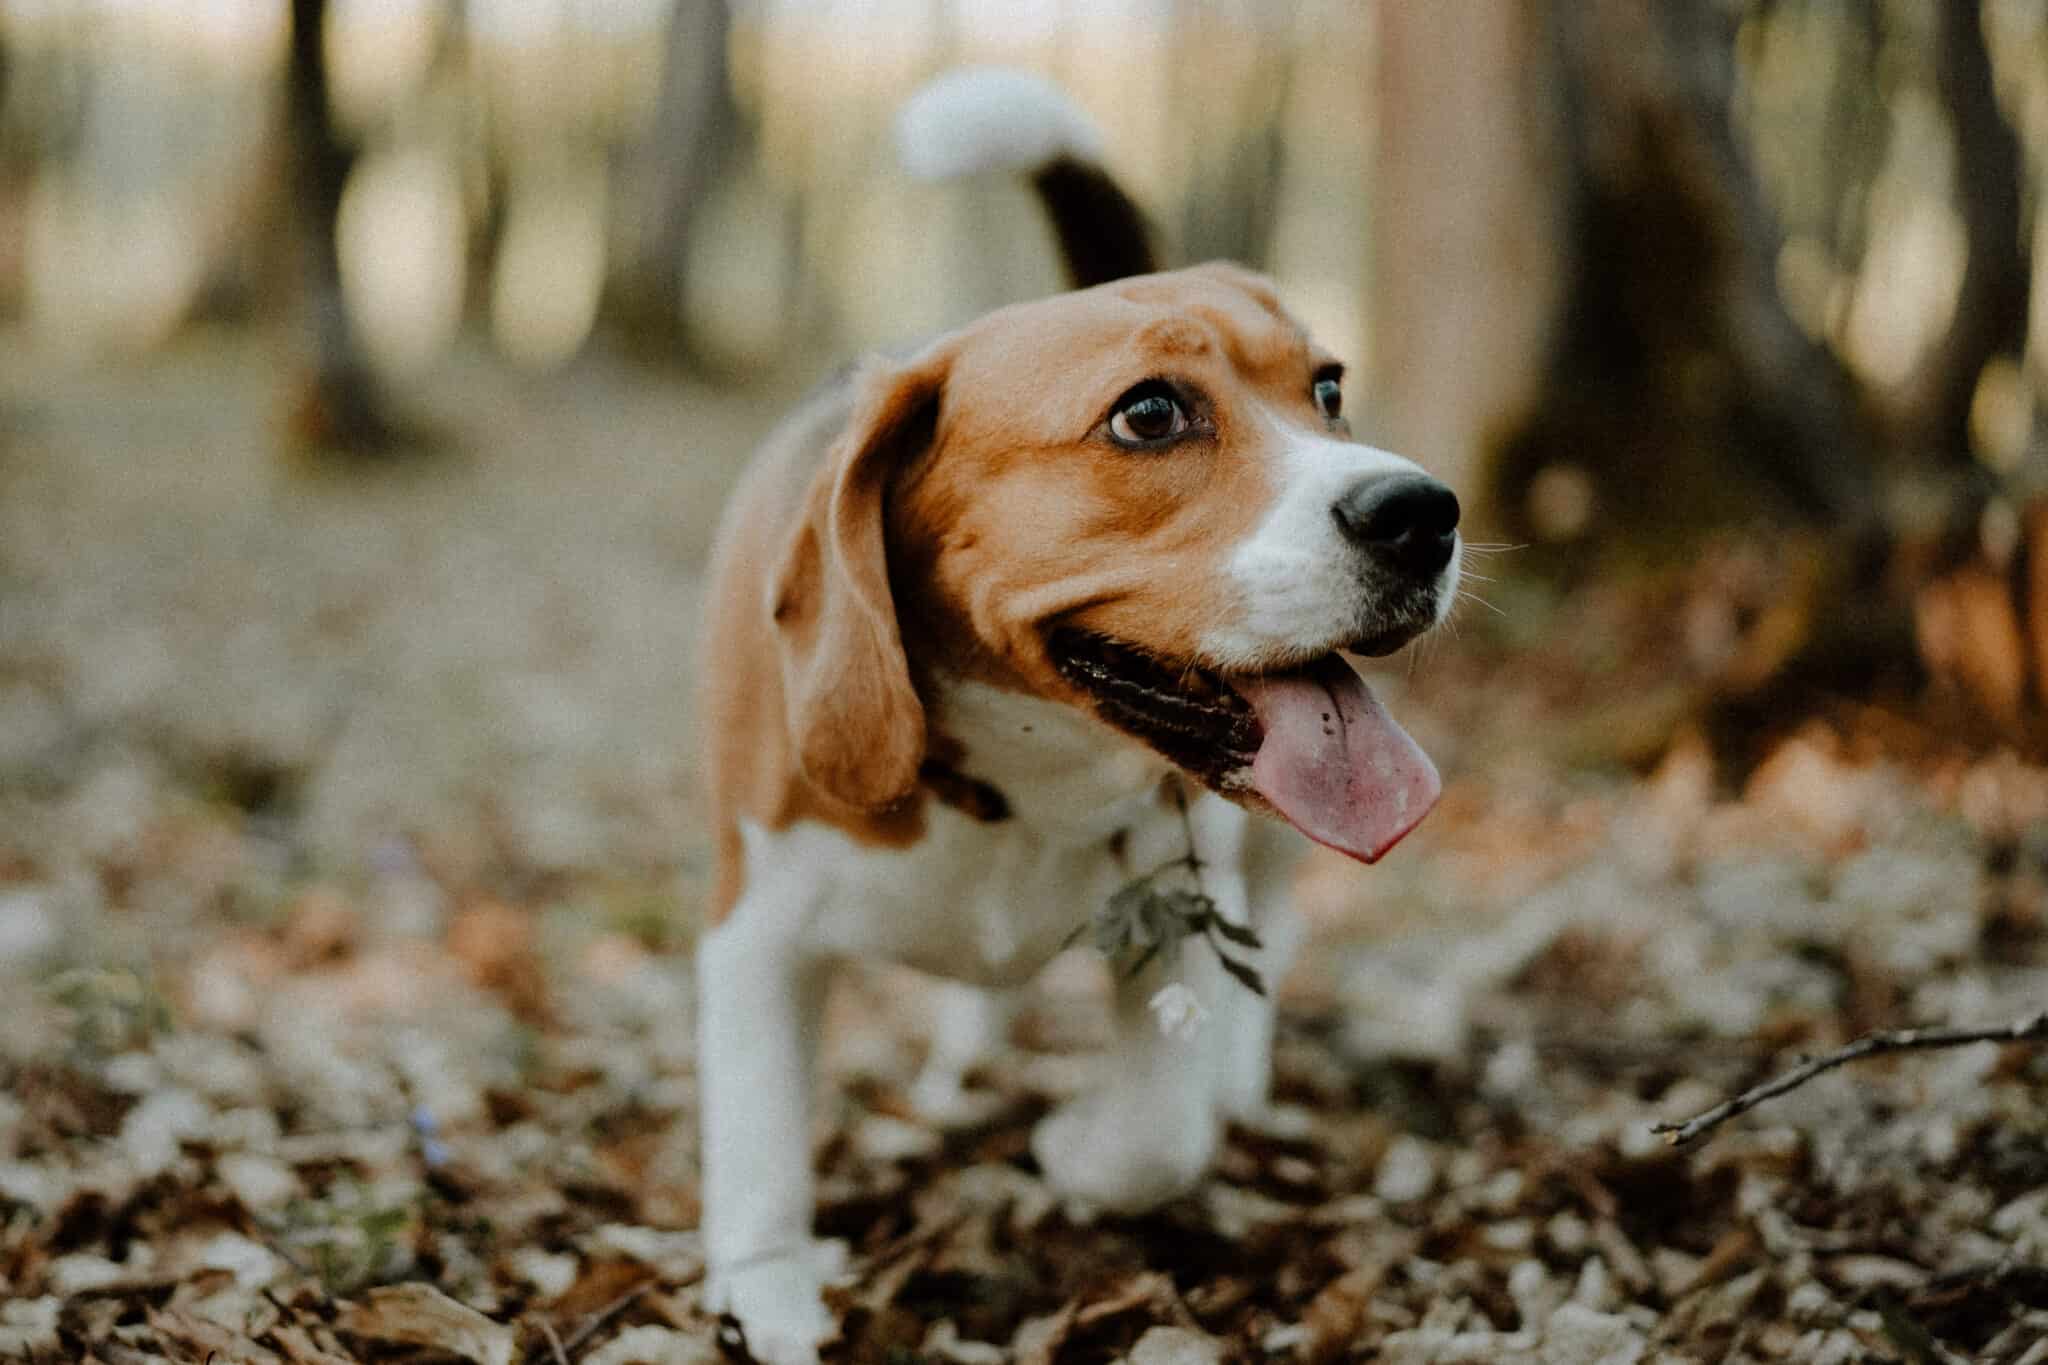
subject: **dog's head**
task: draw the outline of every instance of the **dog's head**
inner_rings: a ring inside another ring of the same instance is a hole
[[[772,591],[790,727],[806,778],[842,802],[871,810],[913,791],[927,738],[918,680],[962,676],[1084,708],[1230,798],[1274,808],[1317,840],[1374,859],[1420,819],[1436,796],[1436,773],[1337,653],[1386,654],[1444,619],[1456,590],[1458,501],[1410,462],[1353,441],[1342,413],[1341,367],[1286,315],[1267,281],[1238,267],[1217,265],[1136,278],[1000,311],[865,379],[853,418],[819,474]]]

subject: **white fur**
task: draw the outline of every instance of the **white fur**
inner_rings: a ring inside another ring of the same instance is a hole
[[[835,1328],[821,1298],[842,1249],[813,1241],[810,1101],[826,974],[836,959],[873,957],[905,964],[960,982],[942,994],[941,1033],[912,1095],[925,1109],[954,1114],[972,1108],[961,1080],[1004,1031],[1006,1004],[975,989],[1022,986],[1057,954],[1127,880],[1195,850],[1219,914],[1260,932],[1253,965],[1276,986],[1301,935],[1286,906],[1287,882],[1304,841],[1291,829],[1206,792],[1190,796],[1186,818],[1162,793],[1173,772],[1165,758],[1078,708],[943,677],[926,698],[932,731],[959,743],[964,773],[1001,791],[1011,814],[991,823],[927,800],[918,839],[899,848],[863,844],[825,823],[801,822],[773,831],[742,822],[743,890],[729,916],[699,946],[699,1034],[707,1304],[739,1318],[753,1356],[776,1365],[811,1365]],[[1178,956],[1118,985],[1115,1040],[1103,1062],[1103,1085],[1063,1104],[1037,1126],[1031,1145],[1050,1185],[1079,1210],[1142,1210],[1188,1190],[1211,1164],[1226,1119],[1257,1119],[1267,1102],[1274,1018],[1271,1004],[1230,979],[1207,946],[1191,940]],[[1330,508],[1361,477],[1416,470],[1397,455],[1311,433],[1268,411],[1259,416],[1281,472],[1273,503],[1227,565],[1239,599],[1233,620],[1201,642],[1205,663],[1253,671],[1323,652],[1362,630],[1358,551],[1343,538]],[[1078,110],[1045,82],[1016,72],[967,71],[934,83],[907,107],[899,127],[906,165],[929,177],[1039,164],[1062,153],[1095,158],[1101,142]],[[1146,1006],[1161,993],[1204,1021],[1191,1037],[1162,1035]],[[1455,558],[1438,583],[1440,618],[1455,594]]]
[[[809,1234],[813,1195],[810,1173],[810,1089],[825,986],[824,966],[794,932],[816,905],[815,871],[750,858],[748,903],[705,937],[698,950],[699,1070],[706,1256],[712,1271],[707,1298],[714,1311],[730,1312],[743,1323],[751,1355],[772,1365],[808,1365],[834,1328],[820,1295],[830,1276],[829,1258]]]
[[[953,71],[925,85],[902,107],[896,126],[899,158],[908,172],[921,180],[941,180],[987,171],[1033,169],[1064,155],[1091,162],[1102,160],[1102,138],[1096,126],[1078,106],[1054,84],[1035,74],[1010,68],[976,67]]]
[[[985,990],[950,981],[937,982],[930,993],[929,1044],[926,1060],[906,1095],[918,1115],[944,1126],[963,1126],[992,1118],[999,1104],[998,1096],[968,1089],[967,1074],[1002,1051],[1017,1004],[1014,992]]]
[[[1228,573],[1242,595],[1236,622],[1209,632],[1203,639],[1203,654],[1220,665],[1257,672],[1305,646],[1328,650],[1371,624],[1358,618],[1358,548],[1345,539],[1331,510],[1342,494],[1366,476],[1424,472],[1410,460],[1379,449],[1304,431],[1267,414],[1274,445],[1279,451],[1280,484],[1267,514],[1229,558]],[[1456,597],[1459,556],[1454,553],[1438,584],[1437,621],[1444,619]]]
[[[961,1078],[1002,1035],[1008,1005],[973,988],[1017,987],[1039,972],[1127,879],[1186,853],[1190,832],[1220,914],[1258,929],[1264,944],[1252,965],[1277,985],[1300,938],[1285,899],[1301,836],[1207,792],[1191,797],[1187,822],[1161,792],[1172,771],[1164,758],[1079,709],[956,679],[939,679],[929,700],[931,727],[963,747],[966,772],[1003,792],[1011,818],[985,823],[942,803],[927,802],[921,837],[905,847],[867,846],[820,822],[771,831],[743,822],[744,888],[736,907],[699,947],[700,1066],[708,1304],[739,1318],[754,1357],[779,1365],[811,1365],[834,1326],[821,1298],[842,1249],[813,1241],[809,1106],[826,971],[840,957],[887,958],[960,982],[942,996],[942,1028],[913,1099],[940,1114],[972,1109]],[[1077,1212],[1142,1210],[1187,1190],[1211,1164],[1225,1119],[1257,1119],[1267,1101],[1273,1026],[1272,1005],[1229,980],[1208,948],[1190,941],[1175,964],[1158,963],[1118,988],[1116,1039],[1103,1064],[1105,1083],[1055,1109],[1033,1133],[1032,1148],[1050,1184]],[[1356,558],[1329,509],[1358,479],[1417,468],[1389,453],[1309,432],[1264,413],[1282,473],[1273,504],[1228,564],[1242,600],[1234,624],[1204,639],[1204,654],[1223,666],[1266,667],[1279,655],[1348,638],[1360,628]],[[1193,1037],[1163,1036],[1146,1006],[1165,989],[1205,1018]],[[1438,584],[1440,617],[1458,582],[1455,556]]]
[[[974,772],[999,786],[1020,821],[1067,841],[1096,842],[1125,827],[1147,806],[1172,767],[1161,755],[1070,705],[1008,692],[980,683],[951,680],[942,690],[931,712],[932,727],[958,741],[971,756]]]
[[[970,774],[1003,792],[1011,818],[991,823],[931,802],[920,839],[902,849],[867,846],[824,824],[802,823],[774,832],[743,823],[744,890],[732,913],[700,946],[700,1054],[709,1304],[740,1318],[754,1357],[780,1365],[810,1365],[834,1328],[820,1294],[835,1272],[835,1250],[811,1239],[810,1099],[826,970],[837,957],[882,957],[978,987],[1014,988],[1034,976],[1130,876],[1183,854],[1190,831],[1219,911],[1237,924],[1257,922],[1265,944],[1253,965],[1277,984],[1299,937],[1283,904],[1299,835],[1206,792],[1191,799],[1188,821],[1160,794],[1172,770],[1163,758],[1078,709],[950,678],[930,698],[932,728],[962,745]],[[1160,963],[1119,986],[1116,1040],[1105,1063],[1108,1083],[1063,1105],[1039,1124],[1031,1144],[1050,1184],[1078,1210],[1142,1210],[1187,1190],[1210,1165],[1226,1118],[1254,1119],[1266,1104],[1273,1025],[1272,1006],[1229,979],[1206,948],[1190,942],[1172,967]],[[1360,629],[1356,549],[1344,539],[1330,508],[1360,478],[1417,470],[1391,453],[1305,431],[1270,412],[1262,415],[1282,473],[1272,506],[1228,562],[1241,599],[1235,622],[1204,639],[1204,654],[1223,666],[1268,667],[1277,656],[1348,638]],[[1008,1005],[961,985],[943,995],[942,1032],[913,1096],[925,1109],[959,1114],[971,1108],[961,1078],[1002,1034]],[[1162,1036],[1146,1006],[1166,988],[1207,1018],[1192,1037]],[[1449,608],[1459,576],[1455,556],[1438,583],[1439,617]],[[948,131],[942,102],[923,106],[932,131]]]
[[[931,802],[923,837],[905,848],[866,847],[823,825],[801,823],[776,832],[743,823],[745,883],[739,903],[699,947],[700,1061],[706,1247],[711,1307],[737,1315],[756,1359],[809,1365],[833,1328],[819,1294],[833,1274],[832,1250],[811,1239],[810,1098],[825,971],[837,957],[882,957],[983,986],[1016,986],[1038,972],[1128,877],[1181,855],[1191,828],[1208,890],[1231,921],[1250,924],[1254,896],[1278,913],[1299,837],[1206,792],[1191,798],[1187,823],[1161,792],[1165,762],[1074,709],[956,681],[940,684],[934,723],[968,750],[972,775],[995,784],[1012,804],[1012,818],[991,824]],[[1254,1114],[1265,1102],[1272,1023],[1271,1006],[1227,978],[1206,947],[1190,942],[1171,971],[1159,965],[1119,987],[1117,1039],[1104,1063],[1106,1085],[1055,1110],[1034,1134],[1033,1147],[1051,1185],[1079,1211],[1143,1209],[1187,1190],[1210,1164],[1225,1118]],[[969,1035],[936,1045],[930,1090],[940,1101],[958,1099],[958,1079],[1000,1031],[1004,1005],[955,987],[944,1012]],[[1162,1037],[1145,1005],[1164,985],[1181,983],[1210,1016],[1194,1038]],[[1256,966],[1277,983],[1295,936],[1281,923],[1261,918],[1268,944]]]

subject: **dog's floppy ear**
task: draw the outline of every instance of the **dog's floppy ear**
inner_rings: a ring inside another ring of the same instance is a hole
[[[873,811],[893,805],[914,791],[926,744],[925,711],[912,683],[890,587],[883,501],[892,472],[933,440],[948,357],[930,353],[901,368],[872,371],[863,380],[853,414],[809,490],[804,515],[772,583],[772,609],[790,737],[801,773],[814,787],[850,807]]]

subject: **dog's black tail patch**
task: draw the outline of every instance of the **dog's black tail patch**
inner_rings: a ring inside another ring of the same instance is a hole
[[[907,172],[927,182],[997,170],[1029,177],[1047,211],[1072,285],[1082,288],[1157,270],[1150,229],[1137,205],[1103,167],[1104,138],[1084,110],[1056,85],[1034,72],[992,67],[968,67],[943,74],[916,91],[899,112],[896,129],[898,154]]]
[[[1068,277],[1076,289],[1155,271],[1159,269],[1148,224],[1138,206],[1102,166],[1062,154],[1033,171],[1031,181],[1052,222]]]

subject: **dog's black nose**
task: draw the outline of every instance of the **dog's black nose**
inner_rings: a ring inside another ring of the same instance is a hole
[[[1461,508],[1453,491],[1438,481],[1420,473],[1377,474],[1357,483],[1333,504],[1333,513],[1344,535],[1357,545],[1398,568],[1421,575],[1440,573],[1451,557]]]

